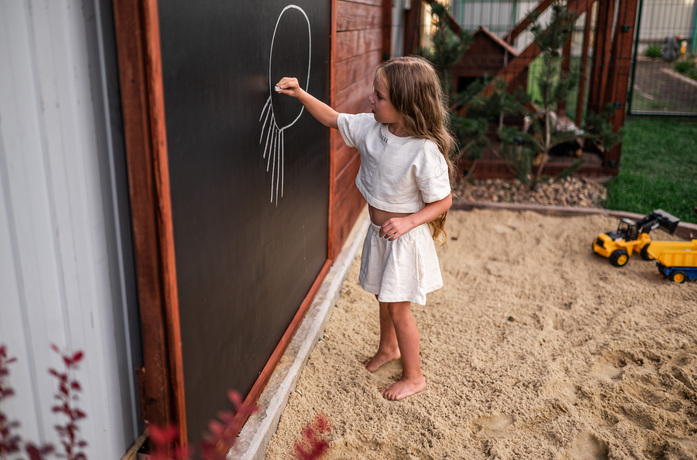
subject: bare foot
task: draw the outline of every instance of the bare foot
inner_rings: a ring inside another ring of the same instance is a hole
[[[393,353],[383,352],[379,350],[372,358],[365,362],[365,368],[370,372],[374,372],[384,364],[390,361],[398,359],[401,357],[399,351]]]
[[[384,398],[393,401],[397,401],[420,392],[427,386],[424,378],[422,375],[420,378],[411,380],[403,379],[398,381],[381,391]]]

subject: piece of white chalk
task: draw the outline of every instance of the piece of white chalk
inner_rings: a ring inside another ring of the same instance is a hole
[[[281,92],[282,90],[279,86],[275,86],[275,88],[274,88],[276,92]]]

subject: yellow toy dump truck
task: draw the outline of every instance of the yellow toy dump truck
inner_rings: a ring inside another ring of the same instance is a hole
[[[665,276],[677,283],[681,283],[688,279],[692,281],[697,279],[697,239],[690,242],[683,241],[679,242],[663,242],[657,241],[651,242],[647,249],[648,254],[652,257],[657,260],[657,266],[659,271]]]
[[[651,241],[649,232],[659,227],[665,228],[672,235],[676,229],[681,220],[658,208],[637,221],[626,218],[621,219],[616,231],[600,234],[592,244],[592,248],[595,253],[607,258],[613,266],[620,267],[625,265],[632,253],[638,251],[644,260],[652,260],[647,251],[648,246]]]

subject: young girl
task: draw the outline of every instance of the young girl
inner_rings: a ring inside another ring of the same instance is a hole
[[[338,129],[347,145],[357,147],[361,157],[361,165],[355,183],[367,201],[372,222],[363,246],[359,283],[366,291],[376,295],[380,308],[380,342],[376,354],[364,364],[367,370],[373,372],[387,362],[401,357],[403,366],[402,378],[380,392],[387,400],[400,400],[423,390],[426,385],[420,366],[419,349],[419,333],[411,312],[411,302],[425,305],[427,293],[440,288],[443,284],[433,239],[444,236],[445,215],[452,203],[450,185],[451,166],[448,155],[455,143],[447,128],[448,118],[438,77],[433,67],[425,60],[415,57],[393,58],[377,67],[373,91],[369,98],[372,112],[354,115],[340,114],[299,87],[297,79],[286,77],[277,82],[278,92],[297,98],[317,120],[327,127]]]

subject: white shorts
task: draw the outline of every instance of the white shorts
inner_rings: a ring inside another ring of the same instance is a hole
[[[407,301],[422,305],[426,305],[426,294],[442,287],[443,283],[434,242],[428,225],[424,224],[415,228],[393,241],[379,236],[380,226],[370,223],[363,247],[359,283],[364,290],[377,296],[378,302],[398,302]]]

